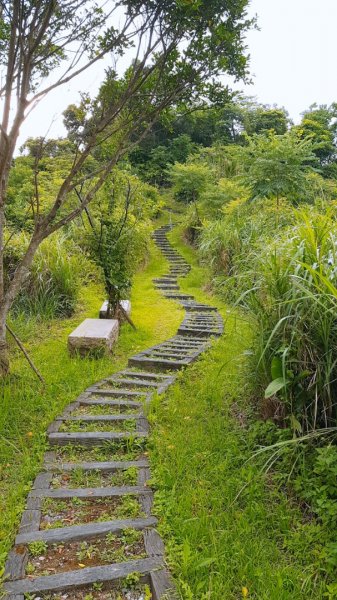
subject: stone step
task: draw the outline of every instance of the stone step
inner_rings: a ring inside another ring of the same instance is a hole
[[[42,530],[20,534],[15,539],[16,545],[27,544],[37,541],[43,541],[49,545],[56,543],[62,543],[78,541],[101,537],[109,533],[113,533],[118,534],[129,528],[141,530],[146,528],[155,526],[158,520],[154,517],[140,517],[140,518],[89,523],[84,525],[77,525],[66,527]]]
[[[93,394],[97,394],[102,397],[119,397],[123,398],[126,397],[131,398],[140,397],[144,398],[146,392],[144,391],[140,392],[136,391],[132,391],[128,389],[123,388],[109,389],[104,389],[99,387],[93,386],[86,391]]]
[[[192,336],[196,335],[205,337],[209,337],[213,336],[217,337],[222,335],[222,332],[217,331],[212,329],[190,328],[186,327],[186,328],[181,327],[177,330],[181,335]]]
[[[125,378],[111,378],[111,379],[107,381],[112,383],[110,384],[121,384],[126,387],[126,389],[134,387],[147,388],[155,388],[160,384],[157,382],[147,380],[143,380],[139,378],[131,378],[131,375],[129,379]]]
[[[141,496],[146,495],[152,495],[152,491],[147,487],[140,485],[135,486],[121,486],[94,488],[69,488],[50,489],[52,488],[44,489],[32,489],[28,496],[28,500],[32,499],[47,498],[58,499],[77,498],[105,498],[129,495]]]
[[[176,283],[177,279],[177,277],[175,276],[165,276],[167,277],[157,278],[152,280],[154,284],[171,283]]]
[[[107,442],[140,438],[138,439],[146,438],[147,434],[143,432],[110,432],[112,431],[104,432],[56,432],[48,434],[48,441],[50,445],[55,446],[55,445],[62,446],[70,444],[75,444],[89,446],[101,445]]]
[[[212,312],[216,312],[217,308],[216,307],[204,304],[200,304],[196,302],[183,301],[182,304],[185,309],[189,311],[193,311]]]
[[[129,366],[147,366],[145,368],[158,369],[166,371],[177,370],[181,369],[186,366],[193,361],[187,360],[166,360],[163,358],[152,358],[140,356],[136,356],[129,359]]]
[[[163,295],[165,295],[165,297],[172,299],[192,299],[193,297],[193,296],[189,294],[185,294],[180,292],[174,293],[176,292],[167,292]]]
[[[96,583],[114,583],[124,578],[133,573],[139,573],[142,575],[151,575],[155,571],[159,573],[163,567],[163,560],[162,556],[149,558],[138,559],[120,563],[115,563],[110,565],[85,568],[53,575],[30,578],[17,579],[4,584],[4,589],[8,596],[8,600],[19,600],[18,594],[28,594],[60,592],[68,592],[84,586]],[[153,596],[153,600],[159,600],[160,596]]]
[[[99,406],[127,408],[140,408],[144,405],[142,403],[131,401],[104,400],[94,399],[84,399],[80,401],[80,406]]]
[[[166,382],[173,383],[175,379],[175,378],[168,375],[158,374],[151,373],[137,370],[138,371],[125,370],[120,372],[120,374],[125,375],[136,375],[144,379],[147,379],[162,382]]]
[[[138,469],[150,467],[147,459],[140,459],[132,461],[107,461],[101,462],[93,461],[89,462],[83,461],[75,463],[69,462],[70,463],[56,462],[56,456],[54,462],[45,462],[43,467],[50,471],[65,472],[70,472],[74,470],[81,469],[84,471],[94,471],[109,472],[113,473],[119,470],[127,470],[130,468],[134,467]]]
[[[134,421],[139,419],[142,415],[142,413],[136,413],[138,414],[123,415],[125,414],[107,415],[95,415],[71,416],[57,417],[54,421],[58,421],[85,422],[95,422],[99,423],[104,422],[109,422],[113,423],[115,422]]]
[[[168,284],[156,284],[155,287],[159,290],[174,291],[179,290],[179,286],[178,285]]]

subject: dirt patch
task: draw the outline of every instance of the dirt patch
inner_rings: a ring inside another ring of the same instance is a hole
[[[102,565],[122,562],[138,558],[144,558],[147,556],[145,550],[142,532],[132,529],[128,529],[119,534],[114,534],[110,533],[99,539],[94,539],[89,541],[60,543],[47,547],[44,542],[33,542],[28,545],[29,554],[29,558],[26,570],[28,576],[37,576],[48,575]]]
[[[106,589],[104,585],[98,584],[78,590],[72,590],[67,592],[51,594],[35,595],[29,597],[30,599],[39,600],[151,600],[152,596],[149,586],[146,584],[133,584],[127,580],[125,582],[111,589]],[[132,574],[130,578],[137,578],[137,574]]]
[[[106,499],[95,498],[85,499],[79,498],[61,499],[45,498],[43,503],[40,529],[47,529],[77,525],[93,522],[101,522],[115,519],[132,518],[143,516],[138,499],[130,495]]]

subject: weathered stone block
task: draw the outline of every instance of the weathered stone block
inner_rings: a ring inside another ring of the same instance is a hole
[[[106,319],[107,317],[108,303],[107,299],[106,301],[104,301],[101,307],[99,314],[99,318],[102,319]],[[131,314],[131,304],[130,300],[121,300],[120,304],[121,304],[124,310],[129,317]],[[121,320],[123,319],[123,315],[121,315]]]
[[[73,355],[77,352],[82,356],[91,353],[95,354],[104,352],[111,351],[113,345],[118,338],[119,330],[119,324],[118,320],[112,319],[104,319],[106,320],[86,318],[69,336],[68,339],[68,348],[71,355]]]

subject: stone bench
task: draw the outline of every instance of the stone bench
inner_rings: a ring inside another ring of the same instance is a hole
[[[100,354],[106,352],[110,352],[114,343],[117,340],[119,332],[119,324],[118,320],[112,319],[104,319],[106,320],[87,318],[68,336],[68,348],[71,355],[78,353],[82,356],[89,354]]]
[[[99,318],[102,319],[107,319],[108,301],[106,301],[108,300],[104,301],[99,312]],[[130,300],[121,300],[120,303],[122,307],[128,316],[132,315],[131,314],[131,304]],[[124,318],[123,316],[122,314],[122,318]]]

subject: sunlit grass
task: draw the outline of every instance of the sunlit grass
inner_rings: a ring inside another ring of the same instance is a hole
[[[135,276],[132,292],[132,318],[137,327],[136,333],[127,323],[122,326],[118,343],[111,357],[104,357],[97,360],[89,359],[70,358],[67,349],[67,336],[85,317],[96,317],[104,298],[103,286],[94,283],[82,288],[80,306],[74,316],[69,319],[38,323],[34,320],[12,321],[12,326],[24,342],[32,358],[46,380],[47,388],[43,389],[23,357],[13,345],[12,350],[12,373],[9,379],[1,385],[0,440],[1,489],[0,544],[0,556],[2,564],[13,539],[30,485],[41,466],[45,444],[45,434],[48,426],[70,401],[74,400],[86,387],[104,377],[125,367],[129,356],[174,335],[184,313],[176,303],[164,299],[160,293],[153,288],[152,279],[167,270],[167,265],[160,252],[151,241],[151,258],[146,267]]]

